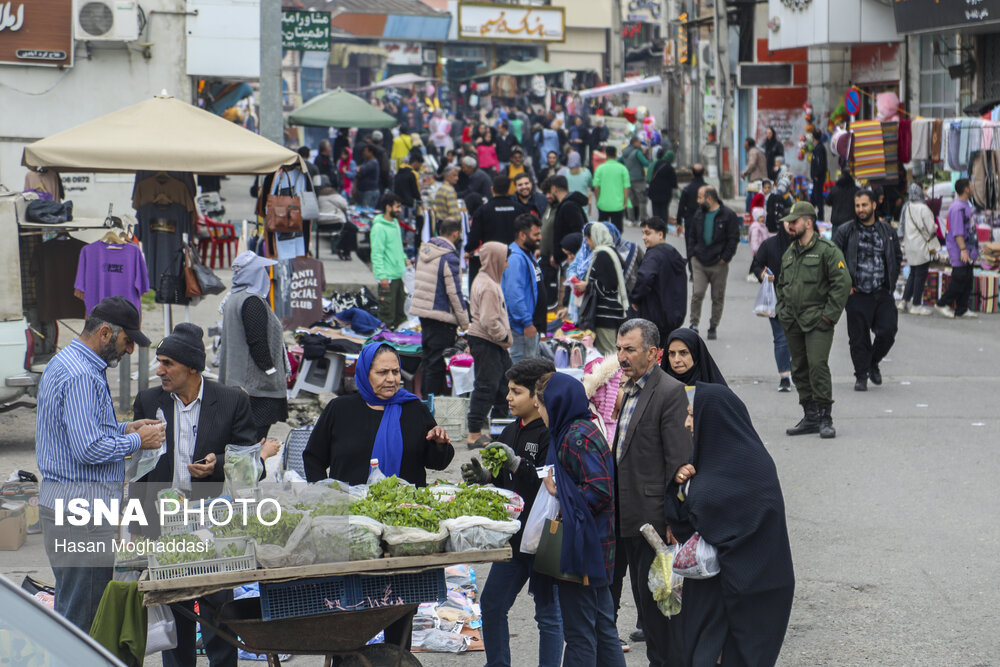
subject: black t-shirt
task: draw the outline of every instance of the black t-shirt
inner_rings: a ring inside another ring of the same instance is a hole
[[[167,272],[180,276],[183,266],[183,257],[181,252],[183,244],[182,235],[187,233],[190,239],[190,214],[183,204],[176,203],[164,205],[153,203],[149,203],[140,207],[137,213],[138,224],[137,234],[141,242],[148,269],[150,286],[154,289],[158,288],[160,275]]]
[[[41,321],[48,322],[59,319],[82,319],[86,316],[84,302],[74,295],[74,286],[80,254],[86,244],[76,238],[57,238],[41,244],[35,253],[31,266],[31,273],[37,280],[38,314]]]
[[[366,404],[360,394],[349,394],[335,399],[329,403],[316,424],[303,455],[303,462],[308,482],[315,482],[330,478],[352,484],[363,484],[367,481],[374,443],[384,412],[373,409]],[[421,401],[410,401],[402,405],[400,424],[403,441],[403,451],[399,477],[417,486],[426,486],[426,468],[442,470],[448,466],[454,455],[454,448],[450,445],[439,446],[426,438],[428,432],[437,425],[426,406]]]
[[[511,540],[511,547],[515,557],[531,557],[520,553],[520,542],[523,534],[523,525],[528,516],[542,480],[537,476],[536,468],[545,464],[550,440],[550,434],[542,419],[539,418],[525,425],[519,420],[507,426],[500,435],[499,441],[511,447],[518,456],[522,457],[520,465],[513,473],[504,469],[494,481],[495,486],[516,492],[525,500],[525,507],[519,518],[522,524],[522,529]]]

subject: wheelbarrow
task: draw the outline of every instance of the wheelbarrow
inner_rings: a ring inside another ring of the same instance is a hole
[[[331,667],[337,657],[336,667],[418,667],[421,663],[405,648],[409,643],[413,619],[419,604],[394,605],[267,621],[262,620],[260,598],[245,598],[225,603],[215,615],[216,625],[180,605],[171,605],[174,611],[204,624],[229,643],[248,652],[266,655],[269,667],[280,667],[279,654],[326,656],[325,667]],[[368,641],[382,630],[386,630],[386,641],[391,643],[368,645]]]

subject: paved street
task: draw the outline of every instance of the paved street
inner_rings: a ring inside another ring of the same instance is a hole
[[[1000,465],[996,434],[998,429],[996,364],[1000,356],[996,315],[967,321],[901,316],[897,345],[882,366],[885,385],[855,394],[844,322],[839,323],[831,362],[834,378],[836,440],[821,441],[818,436],[786,437],[783,430],[801,417],[795,394],[779,394],[768,324],[751,312],[757,287],[744,281],[751,254],[742,244],[730,272],[726,309],[717,340],[708,344],[727,380],[748,406],[759,433],[775,459],[783,486],[797,577],[796,599],[780,665],[1000,665],[1000,592],[997,588],[1000,502],[994,484]],[[34,467],[34,413],[23,410],[0,416],[0,474]],[[532,604],[525,591],[511,611],[515,664],[530,665],[538,647]],[[18,581],[28,574],[51,580],[38,534],[17,552],[0,552],[0,573]],[[482,665],[483,653],[460,655],[426,655],[419,658],[427,666]],[[241,181],[227,181],[227,206],[235,215],[247,198]],[[350,267],[338,262],[326,277],[331,282],[356,277],[362,266],[355,258]],[[624,637],[634,627],[635,609],[626,597],[619,626]],[[205,326],[216,320],[215,303],[194,308],[194,320]],[[459,479],[459,466],[471,455],[462,447],[444,477]],[[645,665],[643,644],[636,644],[626,660],[629,665]],[[159,339],[162,317],[147,314],[151,339]],[[318,658],[296,658],[291,664],[320,665]],[[639,241],[638,229],[629,229],[625,236]]]

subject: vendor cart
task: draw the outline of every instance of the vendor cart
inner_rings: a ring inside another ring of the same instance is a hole
[[[369,579],[377,576],[380,582],[410,581],[420,573],[436,573],[451,565],[482,563],[509,560],[512,554],[510,546],[501,549],[433,554],[429,555],[208,574],[153,581],[145,571],[137,584],[147,606],[169,604],[173,611],[198,621],[238,648],[268,656],[268,666],[280,666],[279,654],[326,656],[327,667],[338,657],[340,667],[398,667],[420,666],[419,662],[408,650],[412,621],[420,602],[431,601],[418,598],[428,595],[417,590],[402,596],[386,592],[381,600],[372,600],[370,596],[351,604],[342,582],[352,576]],[[214,623],[176,603],[252,582],[262,584],[261,597],[235,600],[214,611]],[[264,597],[267,587],[279,584],[278,588],[295,588],[294,595],[289,596],[296,604],[275,610],[275,601]],[[386,644],[367,645],[368,641],[384,629]],[[296,614],[304,610],[315,610],[318,599],[327,610],[322,613]],[[333,585],[341,586],[341,592],[336,595],[324,593]],[[271,606],[270,613],[265,613],[264,606]]]

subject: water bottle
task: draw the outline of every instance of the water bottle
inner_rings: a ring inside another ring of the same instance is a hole
[[[386,477],[379,468],[379,460],[373,457],[370,461],[370,469],[367,481],[368,486],[374,484],[382,480],[386,479]]]

